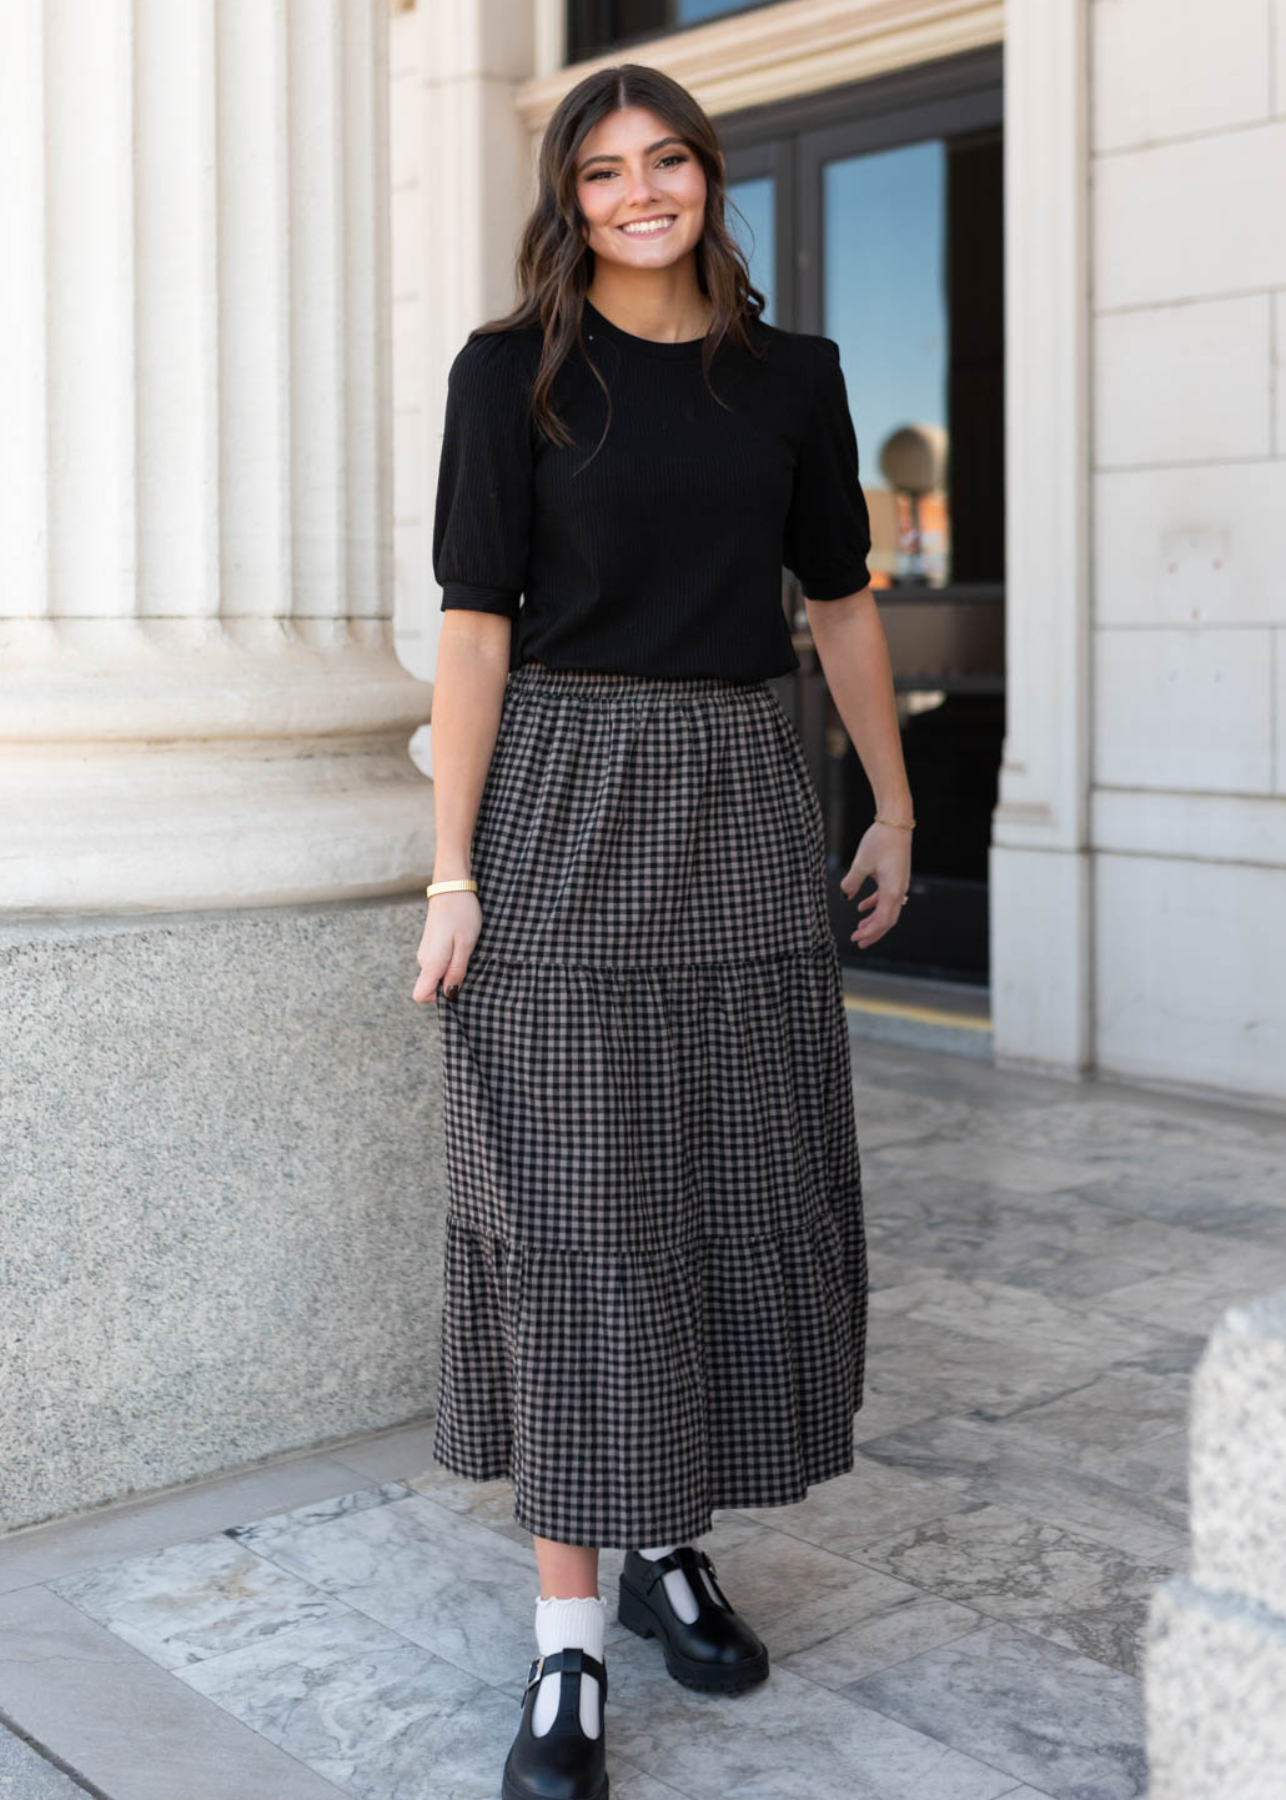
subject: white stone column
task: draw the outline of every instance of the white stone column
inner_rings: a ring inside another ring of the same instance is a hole
[[[387,0],[23,0],[6,11],[0,95],[0,645],[0,907],[13,913],[211,908],[406,892],[426,877],[432,854],[431,792],[407,754],[409,737],[427,716],[430,688],[405,672],[393,652],[387,106]]]
[[[1007,722],[990,854],[991,984],[995,1060],[1075,1077],[1093,1063],[1089,833],[1088,283],[1087,0],[1009,0],[1005,15],[1005,70],[1007,659]]]
[[[434,667],[443,617],[431,564],[432,526],[449,367],[474,326],[509,311],[516,299],[514,265],[519,233],[535,192],[531,171],[531,141],[515,102],[520,83],[532,73],[533,0],[401,0],[392,24],[393,236],[397,461],[398,640],[408,664],[427,676]],[[417,754],[429,768],[427,734],[422,732]]]

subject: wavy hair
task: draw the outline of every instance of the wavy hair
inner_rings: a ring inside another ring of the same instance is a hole
[[[544,340],[531,398],[532,418],[554,443],[576,443],[552,405],[551,392],[556,375],[575,344],[579,346],[607,399],[608,417],[594,455],[601,447],[611,423],[611,393],[583,344],[583,301],[592,277],[594,253],[583,237],[588,225],[577,198],[576,157],[592,128],[612,112],[636,106],[652,112],[691,149],[705,171],[706,192],[703,232],[694,249],[700,291],[713,303],[713,315],[702,344],[702,374],[718,405],[723,403],[709,382],[711,362],[719,343],[726,338],[756,357],[764,353],[749,329],[762,316],[766,298],[751,283],[747,259],[725,225],[726,186],[723,155],[711,120],[690,93],[666,73],[643,64],[626,63],[593,71],[566,94],[547,125],[539,152],[537,197],[521,233],[515,266],[518,301],[508,314],[475,327],[467,341],[484,334],[541,325]]]

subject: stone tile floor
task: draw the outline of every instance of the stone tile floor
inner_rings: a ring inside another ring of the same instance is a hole
[[[705,1540],[726,1590],[768,1641],[770,1680],[736,1699],[694,1696],[666,1676],[659,1648],[609,1623],[609,1763],[615,1800],[1124,1800],[1146,1793],[1140,1642],[1151,1592],[1185,1566],[1187,1384],[1209,1331],[1229,1303],[1286,1284],[1286,1118],[1096,1081],[1078,1085],[998,1071],[973,1059],[856,1040],[853,1056],[873,1283],[868,1400],[857,1420],[858,1466],[787,1508],[723,1510]],[[433,1465],[423,1423],[2,1538],[0,1546],[0,1795],[5,1800],[335,1800],[492,1800],[517,1719],[538,1584],[530,1537],[512,1522],[508,1483],[465,1484]],[[621,1550],[604,1549],[599,1580],[613,1612]]]

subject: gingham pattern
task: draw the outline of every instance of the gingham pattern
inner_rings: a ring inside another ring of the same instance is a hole
[[[561,1542],[617,1547],[688,1541],[710,1530],[712,1507],[785,1505],[853,1464],[852,1416],[862,1403],[867,1290],[860,1170],[839,960],[826,909],[823,817],[797,732],[768,684],[554,669],[528,661],[510,674],[475,827],[472,862],[484,922],[456,1001],[439,1000],[449,1198],[434,1458],[465,1479],[511,1478],[516,1521]]]

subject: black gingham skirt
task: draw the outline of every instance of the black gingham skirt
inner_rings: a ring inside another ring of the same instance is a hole
[[[573,1544],[635,1546],[688,1541],[712,1528],[712,1508],[785,1504],[854,1465],[853,1416],[862,1403],[868,1281],[860,1170],[839,959],[826,908],[823,815],[796,729],[767,683],[559,670],[528,661],[510,673],[471,847],[483,924],[455,1003],[439,999],[447,1189],[441,1345],[432,1456],[468,1480],[511,1479],[516,1521],[535,1534]]]

